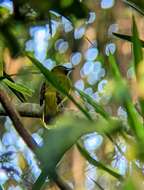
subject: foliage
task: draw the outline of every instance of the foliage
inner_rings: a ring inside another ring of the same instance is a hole
[[[26,71],[27,75],[35,69],[39,76],[40,80],[47,80],[55,88],[57,93],[61,93],[76,106],[78,111],[75,113],[70,110],[61,114],[60,116],[54,119],[54,124],[47,125],[42,121],[40,135],[34,133],[37,145],[33,150],[33,154],[24,144],[20,152],[27,152],[35,163],[37,174],[33,176],[32,171],[27,174],[28,178],[30,174],[32,184],[30,184],[32,189],[37,190],[41,189],[46,185],[55,182],[62,190],[62,186],[67,189],[64,181],[58,180],[59,174],[59,165],[63,157],[70,148],[76,144],[78,149],[84,158],[91,164],[102,172],[109,174],[108,176],[116,190],[118,183],[118,188],[123,190],[136,189],[141,189],[136,181],[132,182],[137,173],[140,177],[138,181],[140,184],[142,180],[144,153],[143,149],[144,145],[144,130],[143,126],[144,104],[144,95],[143,91],[144,83],[144,69],[143,50],[144,42],[140,40],[135,17],[132,18],[132,35],[130,36],[123,34],[114,33],[114,35],[124,40],[130,41],[132,44],[133,64],[135,72],[134,80],[136,80],[136,86],[138,94],[137,102],[133,104],[132,96],[128,82],[122,75],[113,52],[109,47],[107,51],[107,57],[109,64],[108,72],[109,76],[108,81],[108,85],[106,80],[102,80],[104,87],[102,86],[101,94],[104,98],[108,97],[107,103],[121,105],[123,108],[126,119],[115,116],[107,112],[107,105],[105,106],[103,102],[99,102],[93,97],[91,93],[87,93],[83,88],[83,81],[81,80],[75,85],[71,85],[72,89],[70,93],[66,91],[64,87],[58,83],[57,76],[52,73],[44,64],[44,60],[35,56],[35,52],[25,50],[24,45],[29,38],[28,30],[39,25],[43,28],[43,23],[49,23],[49,28],[48,39],[52,50],[54,41],[50,40],[55,35],[52,23],[51,13],[46,11],[52,9],[64,16],[70,16],[72,20],[85,18],[88,10],[83,3],[76,1],[67,1],[61,0],[55,7],[55,1],[48,2],[43,0],[41,2],[32,0],[28,1],[23,0],[19,1],[14,1],[14,14],[9,14],[5,8],[0,9],[0,14],[4,16],[0,19],[0,28],[1,50],[3,55],[6,46],[11,54],[11,59],[19,59],[22,55],[26,59],[29,66]],[[9,93],[10,89],[21,102],[32,101],[29,97],[33,96],[34,91],[33,87],[28,87],[24,84],[13,80],[12,76],[6,73],[4,65],[4,60],[1,56],[0,61],[0,91],[5,90]],[[114,157],[113,155],[104,160],[100,160],[94,157],[95,152],[90,152],[85,145],[85,136],[91,134],[97,133],[112,143]],[[19,180],[22,176],[18,168],[14,169],[12,156],[15,152],[15,148],[13,151],[7,154],[3,153],[0,154],[0,170],[7,182],[7,176],[13,172],[11,179],[15,180],[15,175]],[[90,63],[96,59],[98,52],[93,48],[89,48],[86,53],[87,61],[81,70],[86,76],[87,86],[88,84],[88,70],[92,64]],[[144,10],[142,1],[126,0],[125,3],[143,15],[144,15]],[[117,155],[123,159],[127,160],[127,166],[123,169],[126,173],[122,174],[114,167]],[[20,138],[18,134],[12,135],[13,128],[8,131],[2,141],[10,145],[12,139]],[[22,164],[21,168],[22,172],[28,171],[28,167],[22,155],[18,155]],[[83,31],[89,24],[87,20],[85,28],[81,27],[74,31],[75,39],[79,39],[84,35],[76,36],[77,31]],[[23,179],[19,183],[23,189],[28,187],[24,184],[28,181]],[[55,52],[54,59],[62,60],[61,56]],[[17,39],[17,38],[23,30],[24,36],[22,40]],[[102,189],[103,184],[99,185],[95,178],[91,180]],[[126,168],[132,164],[133,173]],[[7,188],[7,184],[2,183],[2,189]],[[28,13],[28,9],[32,9],[30,16]],[[100,88],[94,84],[93,89]],[[70,24],[70,20],[65,18],[67,23]],[[120,145],[124,140],[124,147]],[[63,40],[63,45],[67,45]],[[2,146],[0,143],[0,150]],[[9,163],[8,168],[6,164]],[[0,152],[6,152],[4,150]],[[109,159],[111,161],[105,161]],[[11,138],[6,138],[6,136]]]

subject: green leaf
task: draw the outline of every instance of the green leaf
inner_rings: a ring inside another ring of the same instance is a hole
[[[37,60],[29,53],[26,53],[27,57],[32,61],[45,77],[47,81],[61,93],[68,97],[78,108],[89,120],[93,120],[92,119],[89,113],[74,99],[64,87],[63,89],[63,86],[59,84],[59,81],[57,77],[54,73],[51,72],[47,69]]]
[[[15,83],[7,79],[5,79],[3,80],[4,84],[6,84],[9,88],[10,86],[10,89],[16,90],[12,92],[16,92],[16,91],[28,96],[32,96],[33,91],[28,88],[25,86],[21,84]]]
[[[118,68],[113,56],[111,54],[109,57],[109,61],[111,64],[112,68],[112,72],[114,76],[117,83],[118,89],[118,93],[120,93],[119,89],[122,89],[123,93],[122,92],[123,103],[126,109],[128,115],[128,119],[129,125],[138,141],[141,145],[141,148],[143,144],[144,146],[144,132],[143,125],[141,121],[141,119],[134,106],[130,97],[130,95],[126,85],[125,85],[121,76]],[[135,63],[135,69],[137,72],[137,68],[139,64],[143,57],[142,54],[141,45],[139,39],[138,33],[135,21],[133,16],[133,31],[132,29],[133,35],[132,40],[133,44],[133,48]],[[142,107],[142,104],[141,105]]]
[[[123,178],[122,176],[110,168],[106,166],[102,163],[92,158],[89,153],[88,153],[86,149],[85,149],[79,144],[77,144],[77,146],[80,152],[88,162],[96,167],[97,167],[102,170],[103,170],[111,175],[116,178],[120,180],[124,179]]]
[[[136,144],[137,148],[136,147],[137,156],[140,158],[138,159],[144,160],[144,148],[143,150],[144,144],[144,129],[141,117],[138,113],[134,106],[132,101],[128,100],[126,101],[125,101],[124,105],[128,115],[128,121],[129,125],[132,130],[132,134],[134,135],[136,140]]]
[[[14,93],[21,102],[25,102],[26,100],[26,98],[24,94],[18,91],[10,86],[8,86],[10,90]],[[11,77],[11,76],[4,72],[4,74],[1,78],[0,76],[0,80],[6,79],[10,81],[15,84],[15,82]]]
[[[139,38],[138,30],[137,27],[134,16],[133,17],[132,21],[133,23],[132,27],[132,31],[133,37],[132,35],[133,48],[134,62],[136,75],[137,77],[137,70],[140,63],[143,59],[143,54],[140,41]]]
[[[110,61],[112,69],[112,73],[115,79],[116,83],[118,87],[118,90],[117,88],[116,93],[121,94],[122,98],[122,102],[124,106],[126,109],[128,116],[128,121],[129,125],[138,141],[139,142],[141,147],[144,146],[144,130],[143,125],[141,121],[141,117],[140,116],[136,110],[133,104],[127,87],[122,78],[117,65],[113,56],[113,55],[110,54],[109,59],[109,63]],[[121,92],[122,90],[122,94]]]
[[[25,102],[26,100],[26,99],[23,93],[20,92],[13,88],[9,85],[8,85],[5,83],[8,87],[17,97],[21,102]],[[3,81],[4,79],[8,79],[6,80],[13,82],[11,83],[15,83],[13,79],[12,80],[11,76],[2,71],[3,74],[0,76],[0,81]]]
[[[136,77],[138,82],[139,82],[138,79],[139,79],[138,72],[139,66],[143,59],[143,53],[140,40],[139,41],[139,36],[137,27],[134,16],[133,18],[132,32],[133,36],[132,38],[133,44],[133,48],[134,62]],[[139,99],[140,105],[141,107],[142,115],[144,115],[144,100],[140,98]]]
[[[50,172],[52,167],[52,169],[54,169],[60,160],[63,155],[77,140],[79,138],[83,135],[87,133],[93,132],[97,129],[94,126],[93,122],[83,119],[73,119],[69,118],[69,122],[65,123],[58,124],[63,126],[58,127],[55,129],[47,130],[45,131],[43,139],[44,139],[44,143],[43,147],[39,148],[38,151],[40,158],[40,159],[47,169],[48,167]]]
[[[80,95],[82,98],[83,99],[87,101],[92,107],[93,105],[94,110],[95,108],[96,113],[98,113],[106,119],[109,119],[110,117],[110,116],[104,109],[104,108],[97,103],[95,103],[97,102],[93,100],[93,98],[82,91],[78,89],[75,89]]]
[[[144,5],[143,0],[124,0],[125,3],[134,9],[142,15],[144,16]]]
[[[120,72],[117,64],[115,59],[114,55],[110,53],[108,59],[111,66],[111,70],[112,74],[117,81],[122,81],[121,73]]]
[[[49,130],[45,130],[43,140],[44,138],[44,145],[36,150],[35,152],[37,156],[41,163],[41,166],[42,172],[40,176],[36,182],[33,187],[34,190],[39,190],[40,188],[45,182],[46,177],[48,176],[54,181],[56,167],[59,162],[66,151],[83,135],[90,132],[94,132],[96,128],[92,127],[91,126],[91,122],[87,122],[88,120],[84,121],[80,122],[77,120],[75,121],[71,119],[68,119],[72,122],[66,125],[62,125],[64,126],[59,128]],[[88,124],[90,125],[86,125],[86,123]]]
[[[121,102],[119,103],[124,103],[122,102],[127,100],[125,99],[130,99],[130,95],[127,85],[126,81],[122,78],[121,74],[115,59],[114,55],[110,54],[108,58],[109,60],[111,72],[112,75],[114,80],[113,79],[114,87],[115,88],[113,94],[116,99],[116,101]]]
[[[113,79],[114,87],[115,88],[113,93],[114,93],[113,95],[115,96],[113,97],[117,99],[115,100],[121,103],[123,103],[124,100],[125,102],[125,100],[130,98],[130,96],[127,86],[126,82],[122,77],[116,61],[114,55],[110,54],[108,58],[110,65],[111,74],[112,74],[114,81]]]
[[[125,40],[131,42],[132,42],[132,36],[126,35],[125,34],[113,33],[115,36],[123,40]],[[144,47],[144,41],[140,40],[141,46]]]
[[[126,109],[128,116],[128,121],[130,126],[134,133],[134,134],[136,137],[138,141],[139,142],[143,144],[144,146],[144,130],[140,115],[139,115],[134,106],[131,100],[126,100],[128,101],[125,101],[124,105]]]
[[[75,88],[75,91],[76,89],[84,101],[86,100],[95,110],[95,112],[100,114],[105,120],[106,118],[106,120],[111,126],[115,126],[119,125],[119,122],[117,122],[111,119],[110,115],[104,110],[104,108],[94,101],[91,96],[88,95],[82,91]],[[122,154],[122,152],[120,148],[116,142],[114,141],[111,135],[106,134],[109,139],[118,149]]]
[[[44,183],[47,176],[54,180],[55,172],[57,164],[58,164],[65,153],[73,144],[75,144],[80,137],[88,133],[97,132],[100,134],[105,134],[105,133],[109,134],[113,134],[114,133],[121,128],[109,126],[107,122],[103,118],[99,118],[96,122],[92,122],[88,120],[83,118],[73,117],[72,113],[70,113],[69,117],[60,117],[61,121],[57,121],[57,128],[52,129],[48,130],[45,129],[43,138],[44,140],[43,146],[36,149],[35,152],[37,156],[37,157],[41,163],[41,167],[42,171],[41,176],[38,180],[38,183],[42,185]],[[33,186],[36,187],[36,185]]]
[[[128,90],[126,85],[123,80],[120,73],[114,58],[113,55],[110,55],[109,58],[109,62],[111,63],[113,76],[114,76],[118,87],[118,89],[116,92],[120,93],[119,89],[123,89],[122,90],[123,93],[121,94],[123,101],[123,103],[126,109],[128,115],[128,119],[129,125],[131,128],[138,141],[138,142],[142,143],[143,146],[144,144],[144,132],[143,125],[141,121],[140,117],[135,108],[133,104]],[[133,17],[133,45],[135,60],[136,63],[135,64],[136,70],[140,60],[142,59],[142,55],[140,51],[141,51],[141,46],[139,41],[138,34],[135,22]]]

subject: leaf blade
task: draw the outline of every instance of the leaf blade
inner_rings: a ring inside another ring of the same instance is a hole
[[[107,167],[102,163],[92,158],[86,150],[79,144],[77,144],[78,149],[80,152],[88,162],[96,167],[98,167],[98,168],[103,170],[111,175],[116,178],[120,180],[124,179],[123,178],[120,174]]]
[[[25,95],[30,96],[32,95],[33,91],[29,89],[25,86],[21,84],[15,83],[11,81],[6,78],[6,79],[3,80],[4,84],[5,84],[9,87],[11,88],[9,89],[12,89],[16,91]]]
[[[83,100],[85,98],[89,104],[93,106],[96,112],[98,113],[106,119],[109,119],[110,117],[110,115],[102,108],[104,107],[102,107],[97,103],[88,95],[82,91],[78,89],[75,89],[80,95],[82,98]]]
[[[125,3],[134,9],[142,15],[144,16],[144,7],[142,1],[138,1],[140,2],[133,0],[124,0],[124,4]]]
[[[125,40],[132,43],[132,36],[118,33],[113,33],[113,35],[123,40]],[[144,41],[142,40],[140,40],[142,47],[144,47]]]

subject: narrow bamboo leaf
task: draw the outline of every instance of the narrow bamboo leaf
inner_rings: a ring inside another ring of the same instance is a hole
[[[115,126],[120,124],[115,122],[117,121],[112,120],[109,114],[104,110],[102,106],[101,106],[93,100],[91,96],[88,95],[82,91],[78,90],[79,89],[74,89],[77,90],[80,95],[81,95],[82,99],[84,99],[84,102],[86,99],[88,103],[94,108],[96,113],[99,113],[105,120],[106,118],[106,120],[110,125]],[[113,139],[111,135],[106,134],[109,139],[118,149],[121,154],[122,152],[119,146],[118,145]]]
[[[129,124],[132,129],[133,130],[134,134],[138,140],[138,142],[141,142],[144,146],[144,130],[140,115],[139,115],[134,106],[132,102],[133,101],[128,100],[126,101],[125,101],[124,105],[126,109],[128,116],[128,120]]]
[[[129,125],[131,128],[139,143],[140,142],[143,146],[144,144],[144,132],[143,125],[140,119],[140,117],[135,108],[132,102],[131,98],[127,98],[127,100],[124,96],[124,100],[123,102],[126,109],[127,110],[128,118]],[[136,24],[134,18],[133,16],[133,25],[132,29],[133,37],[132,35],[133,49],[135,65],[135,70],[137,75],[137,69],[139,65],[143,58],[142,52],[141,45],[139,38],[139,37]],[[125,94],[129,94],[129,91],[127,90],[126,89]],[[141,107],[143,110],[143,102],[139,102],[141,103]],[[115,68],[115,72],[117,71]],[[123,85],[123,83],[120,84]],[[138,79],[138,76],[137,77]]]
[[[116,178],[120,180],[124,179],[123,178],[122,175],[121,175],[110,168],[109,168],[102,163],[92,158],[89,153],[88,153],[86,149],[85,149],[79,144],[77,144],[77,146],[80,152],[88,162],[96,167],[98,167],[98,168],[103,170],[111,175]]]
[[[130,95],[126,81],[122,78],[121,74],[115,59],[114,55],[110,54],[108,58],[109,60],[109,64],[110,62],[111,67],[110,67],[112,75],[114,79],[113,81],[114,83],[114,92],[113,92],[117,102],[118,100],[119,102],[122,103],[125,101],[127,100],[125,99],[130,99]]]
[[[125,34],[113,33],[115,36],[123,40],[125,40],[131,42],[132,42],[132,36],[126,35]],[[144,41],[140,40],[141,46],[144,47]]]
[[[144,148],[143,150],[144,144],[144,129],[143,124],[141,120],[141,118],[135,108],[132,102],[127,100],[124,104],[125,107],[128,115],[128,121],[129,125],[132,130],[136,140],[137,144],[136,152],[137,152],[138,157],[142,160],[144,160]]]
[[[92,180],[100,190],[104,190],[104,189],[96,180],[92,179]]]
[[[8,86],[10,90],[14,93],[21,102],[25,102],[26,100],[26,98],[24,94],[20,92],[19,92],[13,88],[9,86]],[[5,78],[14,83],[16,82],[12,79],[12,77],[11,76],[4,72],[4,74],[3,79],[2,78],[1,76],[0,80],[1,80],[6,79]]]
[[[25,102],[26,100],[26,99],[25,95],[20,92],[19,92],[13,88],[12,89],[9,85],[8,87],[17,97],[21,102]],[[5,79],[7,79],[12,82],[14,83],[13,78],[12,80],[11,75],[8,75],[4,72],[2,76],[0,76],[0,82],[1,82]]]
[[[119,72],[116,64],[114,60],[114,56],[113,58],[111,54],[109,58],[112,68],[113,74],[117,80],[118,86],[119,89],[120,87],[124,89],[123,98],[123,102],[128,114],[128,121],[130,126],[134,133],[134,134],[138,140],[138,142],[141,142],[144,146],[144,131],[143,126],[140,120],[140,116],[139,115],[135,109],[135,108],[130,97],[129,92],[127,88],[123,82]],[[142,58],[142,54],[139,52],[138,52],[141,48],[140,42],[139,41],[138,34],[135,22],[133,17],[133,37],[132,41],[133,41],[134,54],[137,54],[135,55],[135,59],[136,63],[135,64],[136,70],[139,63],[139,62]],[[124,95],[125,93],[126,95],[126,96]],[[115,73],[117,74],[114,74]]]
[[[139,0],[138,1],[136,0],[124,0],[125,3],[134,9],[142,15],[144,16],[144,6],[143,1]]]
[[[137,27],[134,16],[133,17],[132,21],[133,23],[132,27],[132,31],[133,37],[132,35],[133,48],[133,52],[134,58],[135,68],[136,74],[137,76],[137,72],[138,66],[143,59],[143,54],[141,44],[139,38],[138,30]]]
[[[111,70],[114,77],[117,81],[122,81],[121,73],[120,72],[117,64],[114,56],[110,53],[108,58],[109,60],[109,62],[111,66]]]
[[[134,62],[135,70],[137,81],[138,83],[139,81],[140,76],[138,74],[139,66],[142,62],[143,58],[143,53],[141,45],[139,38],[139,36],[137,27],[134,16],[133,19],[132,31],[133,37],[132,36],[133,45],[133,50]],[[141,107],[142,115],[144,115],[144,100],[140,98],[139,99],[140,105]]]
[[[92,106],[93,106],[94,110],[95,108],[96,113],[98,113],[106,119],[109,119],[110,118],[110,114],[109,116],[108,112],[107,112],[102,108],[104,107],[102,107],[97,103],[95,103],[97,102],[93,100],[91,96],[88,95],[82,91],[78,89],[75,89],[85,101],[86,99],[88,103]]]
[[[32,96],[33,91],[28,88],[25,86],[24,85],[15,83],[7,79],[5,79],[3,80],[4,84],[5,84],[12,89],[16,90],[16,91],[28,96]]]
[[[53,75],[55,74],[51,72],[47,69],[37,60],[29,53],[26,53],[27,57],[32,61],[41,72],[45,77],[47,81],[51,83],[57,90],[69,98],[79,109],[89,120],[93,120],[92,119],[89,113],[74,99],[69,93],[69,92],[66,91],[64,87],[63,89],[63,86],[59,84],[59,80],[58,80],[56,75]]]
[[[115,78],[117,82],[118,90],[119,94],[120,93],[119,89],[120,90],[122,91],[123,101],[124,104],[128,113],[129,118],[128,116],[129,123],[133,131],[135,131],[136,135],[138,139],[144,139],[143,132],[143,128],[141,123],[138,118],[137,116],[136,118],[136,113],[137,113],[131,101],[131,100],[128,89],[127,90],[127,86],[124,83],[122,79],[118,68],[114,58],[113,55],[110,54],[109,59],[109,61],[112,67],[112,71],[113,75]]]

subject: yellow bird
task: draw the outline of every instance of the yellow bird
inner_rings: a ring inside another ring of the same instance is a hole
[[[40,94],[40,105],[44,105],[43,117],[44,121],[46,124],[50,123],[53,118],[61,111],[60,109],[61,105],[65,98],[66,97],[62,94],[54,87],[47,81],[43,82],[43,83],[41,87]],[[63,87],[65,91],[69,92],[71,88],[71,83],[69,77],[69,75],[70,71],[74,68],[68,68],[60,65],[53,68],[52,71],[57,78],[58,84],[56,85],[59,85]]]

